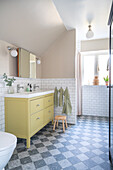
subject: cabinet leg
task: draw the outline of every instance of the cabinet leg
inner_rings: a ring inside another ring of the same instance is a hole
[[[54,122],[52,119],[52,126]]]
[[[30,138],[27,138],[27,148],[30,148]]]

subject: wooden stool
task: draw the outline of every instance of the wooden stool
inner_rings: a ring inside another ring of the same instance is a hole
[[[56,117],[55,115],[55,120],[53,130],[55,130],[56,123],[57,121],[57,128],[58,126],[58,120],[62,120],[63,130],[65,132],[64,120],[65,122],[66,127],[67,129],[67,125],[66,116],[58,115]]]

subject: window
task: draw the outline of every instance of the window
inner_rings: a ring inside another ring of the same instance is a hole
[[[88,55],[88,53],[84,55],[82,55],[82,75],[83,79],[82,84],[85,85],[93,85],[94,76],[97,75],[98,75],[99,81],[99,85],[105,85],[105,83],[103,77],[106,77],[108,75],[109,77],[109,74],[107,68],[108,61],[109,55],[106,53],[100,52],[102,53],[98,52],[100,53],[95,52],[97,53],[91,55],[90,52]]]
[[[99,80],[100,84],[105,84],[104,79],[103,81],[103,77],[107,77],[108,73],[109,74],[107,70],[107,69],[108,55],[99,55],[98,58],[99,63],[98,61],[99,65]]]
[[[84,59],[84,84],[91,84],[93,82],[94,74],[94,57],[96,56],[85,56]]]

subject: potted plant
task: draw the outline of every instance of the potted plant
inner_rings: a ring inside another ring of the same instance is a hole
[[[109,79],[107,74],[107,77],[104,77],[104,80],[107,87],[108,85]]]
[[[3,75],[3,79],[6,83],[6,86],[9,86],[8,93],[14,93],[14,90],[12,86],[13,82],[17,79],[13,78],[15,77],[9,78],[8,77],[5,72]]]

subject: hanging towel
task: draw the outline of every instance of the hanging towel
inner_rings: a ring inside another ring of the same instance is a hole
[[[55,87],[54,94],[54,103],[55,107],[58,107],[58,91],[57,87]]]
[[[59,89],[59,94],[60,92],[59,97],[59,105],[60,107],[63,106],[63,95],[64,91],[62,87]]]
[[[67,86],[64,92],[64,103],[62,113],[68,114],[67,115],[72,113],[72,108],[70,100],[69,92]]]

